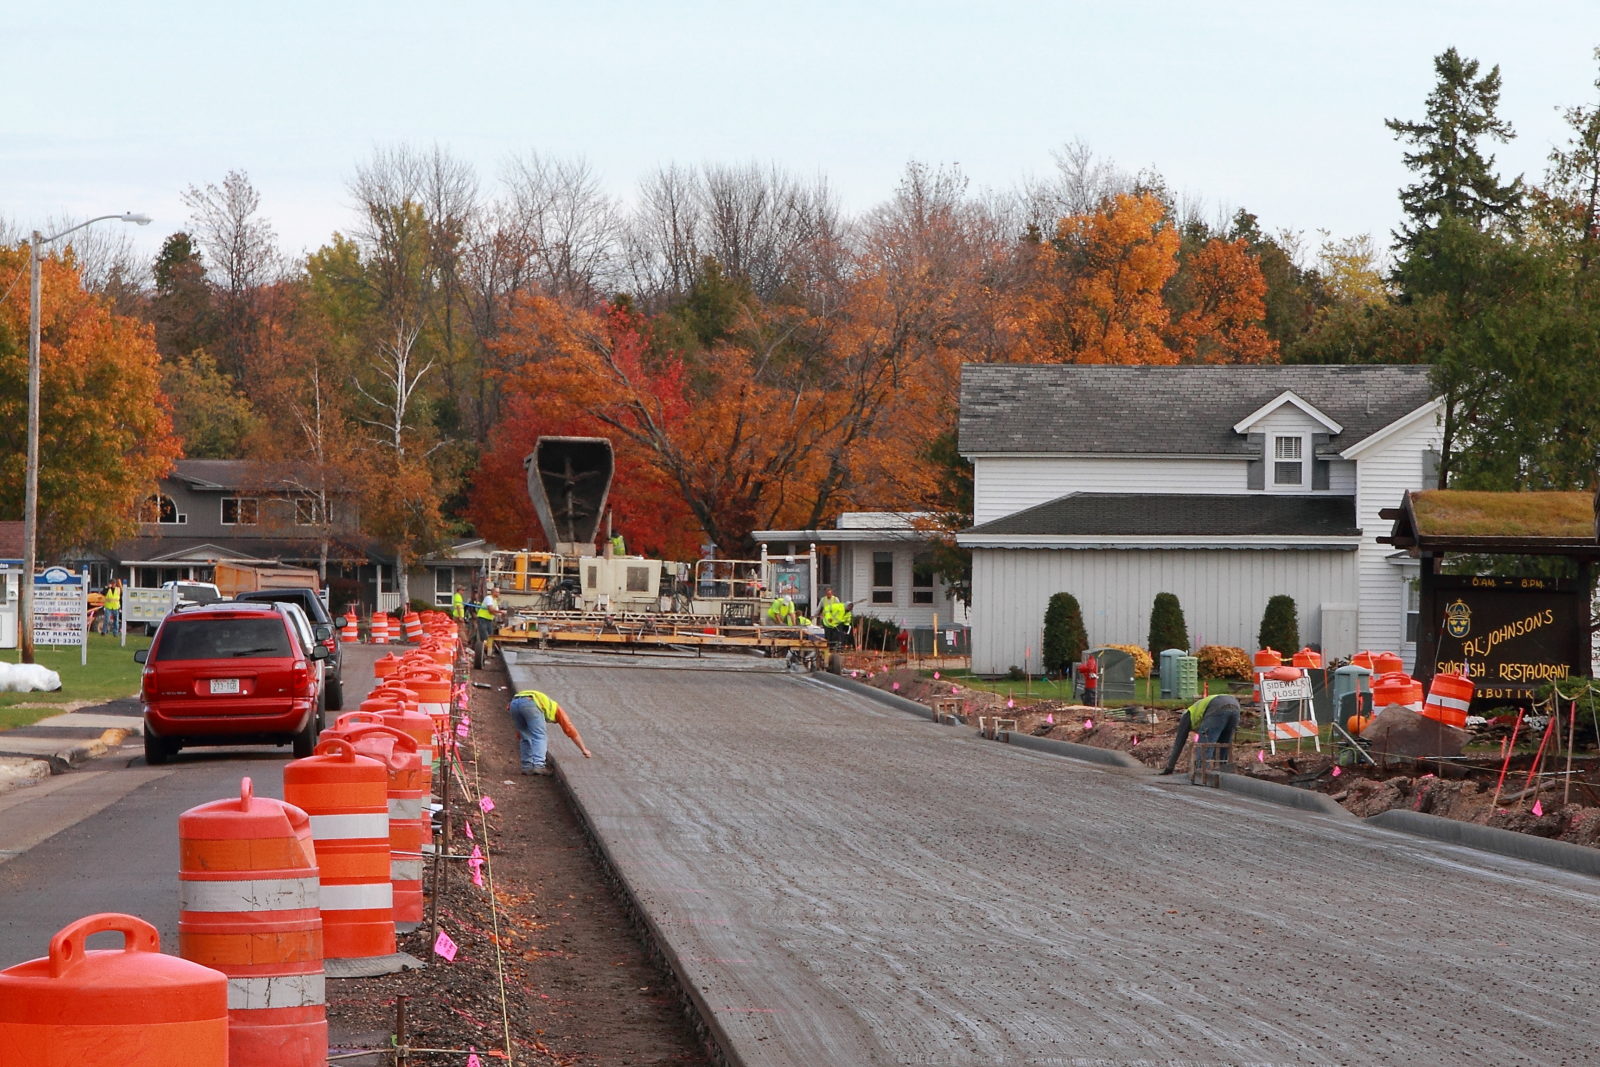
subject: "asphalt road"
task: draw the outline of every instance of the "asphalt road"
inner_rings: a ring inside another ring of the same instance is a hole
[[[623,878],[736,1060],[759,1065],[1592,1063],[1600,1009],[1592,987],[1600,929],[1595,879],[1163,779],[1111,770],[979,739],[969,728],[939,726],[796,675],[658,668],[627,658],[525,652],[513,670],[514,687],[540,687],[563,701],[596,757],[585,761],[559,733],[551,741],[560,769]]]
[[[282,798],[282,767],[292,758],[287,747],[262,746],[184,749],[172,764],[154,768],[144,765],[141,734],[133,733],[121,749],[76,770],[0,796],[0,969],[47,954],[50,936],[69,923],[92,913],[111,911],[136,915],[158,927],[164,952],[177,953],[179,846],[177,816],[196,805],[239,795],[241,777],[251,776],[255,796]],[[346,646],[346,708],[355,708],[372,685],[372,662],[387,650],[379,646],[351,645]],[[100,934],[88,941],[91,948],[119,948],[121,935]]]

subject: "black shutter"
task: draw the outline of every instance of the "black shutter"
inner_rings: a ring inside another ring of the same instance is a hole
[[[1265,448],[1266,435],[1263,433],[1247,434],[1247,442],[1254,452],[1254,457],[1249,462],[1247,468],[1247,489],[1254,490],[1265,490],[1265,469],[1266,465]]]

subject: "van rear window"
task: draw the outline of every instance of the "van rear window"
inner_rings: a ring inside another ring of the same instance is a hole
[[[242,658],[285,658],[291,655],[287,629],[281,620],[273,618],[184,618],[180,616],[169,619],[160,630],[153,659],[158,661]]]

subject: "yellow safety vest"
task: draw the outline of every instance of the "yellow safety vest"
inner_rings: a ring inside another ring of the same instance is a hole
[[[452,617],[459,620],[465,618],[464,596],[458,592],[453,594],[452,599]]]
[[[555,723],[560,709],[556,701],[539,691],[533,690],[524,690],[516,693],[515,697],[520,698],[524,697],[533,699],[548,722]]]
[[[121,591],[120,587],[112,586],[105,589],[103,605],[106,610],[111,611],[116,611],[120,610]]]

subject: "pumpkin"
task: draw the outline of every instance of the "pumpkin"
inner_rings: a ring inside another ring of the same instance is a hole
[[[1371,721],[1370,716],[1358,715],[1352,715],[1347,720],[1346,726],[1349,733],[1358,737],[1367,727]]]

